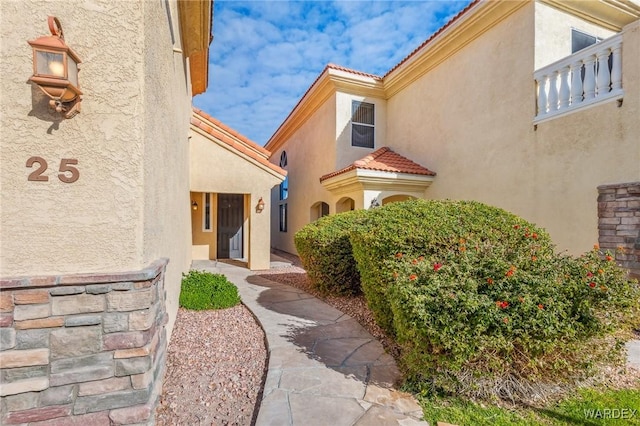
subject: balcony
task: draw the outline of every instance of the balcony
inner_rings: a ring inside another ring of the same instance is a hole
[[[589,107],[608,100],[621,99],[623,95],[622,80],[622,34],[618,34],[536,71],[534,75],[537,93],[537,113],[534,120],[534,124],[578,110]]]

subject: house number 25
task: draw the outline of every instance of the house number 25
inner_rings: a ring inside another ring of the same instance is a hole
[[[41,157],[37,156],[33,156],[27,160],[26,165],[27,168],[31,168],[38,167],[28,175],[28,181],[45,182],[49,180],[48,176],[44,175],[48,167],[47,161]],[[62,159],[60,163],[58,176],[59,180],[65,183],[71,183],[76,182],[79,178],[79,170],[74,166],[78,164],[78,159]]]

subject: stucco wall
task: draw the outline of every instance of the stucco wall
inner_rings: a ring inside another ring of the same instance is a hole
[[[535,2],[535,69],[541,68],[565,57],[571,55],[571,30],[575,29],[591,35],[605,39],[615,34],[615,32],[585,21],[573,15],[563,12],[543,3]]]
[[[309,222],[311,213],[310,208],[318,201],[328,202],[331,214],[335,213],[335,204],[331,202],[331,195],[319,184],[319,176],[336,170],[336,95],[329,98],[316,112],[287,142],[284,146],[272,152],[271,161],[278,164],[282,150],[286,150],[288,159],[289,197],[287,201],[289,218],[287,232],[279,232],[279,188],[277,187],[272,191],[271,200],[272,207],[271,244],[278,249],[291,253],[296,253],[293,241],[293,235],[303,226]]]
[[[638,26],[625,34],[623,64],[625,105],[618,109],[615,101],[540,124],[536,132],[532,123],[536,101],[533,81],[534,61],[535,10],[532,2],[516,12],[388,101],[388,139],[405,155],[437,172],[438,176],[425,195],[430,198],[474,199],[505,208],[548,229],[560,249],[577,253],[591,248],[597,240],[597,185],[609,182],[637,180],[638,172],[638,87]]]
[[[181,273],[189,267],[188,147],[186,142],[191,99],[181,55],[172,51],[180,42],[175,1],[170,2],[175,38],[171,41],[166,2],[116,2],[99,0],[88,3],[73,0],[49,1],[26,0],[0,2],[1,43],[0,82],[3,88],[1,126],[2,135],[1,206],[0,276],[11,276],[125,271],[139,269],[162,256],[171,259],[166,271],[167,309],[170,314],[169,331],[175,318]],[[26,82],[32,72],[32,52],[26,41],[48,34],[47,15],[57,16],[63,26],[66,41],[81,57],[79,81],[84,94],[81,113],[69,121],[49,111],[46,99],[37,87]],[[48,182],[30,182],[26,177],[34,170],[25,167],[27,158],[38,155],[48,161]],[[56,175],[62,158],[77,159],[80,178],[74,183],[62,183]]]
[[[168,329],[172,330],[177,311],[182,273],[190,268],[191,256],[189,184],[189,158],[188,135],[191,112],[191,90],[182,53],[173,50],[180,47],[177,4],[169,1],[171,22],[164,7],[168,3],[145,1],[144,50],[144,73],[138,77],[144,88],[144,149],[143,153],[144,165],[143,244],[142,263],[146,264],[161,257],[170,259],[166,273],[167,310],[170,319]],[[174,39],[172,39],[169,25],[173,26]]]
[[[269,239],[270,209],[269,204],[271,189],[279,184],[280,180],[275,176],[226,148],[208,139],[196,131],[192,131],[189,145],[191,162],[190,175],[190,191],[201,192],[249,194],[249,204],[245,206],[245,236],[250,239],[244,243],[245,250],[249,246],[249,252],[245,253],[251,269],[268,269],[270,265],[270,243]],[[194,220],[199,221],[192,226],[202,228],[202,202],[198,201],[200,213],[193,214]],[[254,209],[261,196],[266,204],[265,209],[260,214]],[[198,240],[194,240],[194,244],[199,244]],[[226,167],[217,167],[224,164]]]
[[[144,36],[143,2],[119,2],[119,15],[101,13],[111,7],[109,1],[95,2],[93,9],[78,7],[78,1],[61,1],[51,2],[27,0],[0,2],[1,43],[0,82],[2,87],[1,144],[2,163],[1,178],[2,232],[0,256],[0,275],[9,276],[136,269],[142,266],[143,236],[141,221],[143,210],[143,171],[141,167],[143,154],[144,111],[143,82],[145,77],[143,60]],[[37,87],[26,82],[32,73],[32,51],[27,41],[48,34],[47,15],[57,16],[63,27],[67,44],[75,50],[83,61],[79,75],[80,86],[84,93],[81,113],[71,120],[61,120],[59,115],[49,113],[46,99]],[[29,182],[26,177],[32,170],[24,166],[30,156],[39,156],[48,161],[48,182]],[[80,178],[73,184],[64,184],[56,177],[61,158],[77,159]]]

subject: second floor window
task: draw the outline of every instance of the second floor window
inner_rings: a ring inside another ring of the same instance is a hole
[[[288,175],[280,185],[280,200],[286,200],[288,197]],[[282,169],[286,169],[287,165],[287,155],[286,151],[283,151],[280,158],[280,164],[279,164]]]
[[[352,138],[351,140],[352,146],[370,148],[374,148],[374,104],[364,102],[354,101],[352,103]]]
[[[571,32],[572,54],[599,42],[603,39],[586,33],[576,29],[572,29]]]

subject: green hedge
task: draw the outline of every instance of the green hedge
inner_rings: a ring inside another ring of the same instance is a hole
[[[183,275],[181,291],[179,298],[179,302],[180,306],[190,310],[222,309],[235,306],[240,302],[237,287],[232,283],[222,274],[215,274],[203,271],[192,270]]]
[[[355,262],[353,258],[349,234],[360,225],[367,212],[363,210],[357,210],[324,217],[305,226],[295,234],[294,240],[297,251],[308,276],[315,288],[324,293],[339,294],[357,294],[361,292],[360,283],[360,276]]]
[[[626,280],[624,271],[617,267],[611,258],[594,251],[576,259],[555,254],[550,238],[545,231],[504,210],[474,202],[412,200],[388,205],[368,212],[364,225],[350,234],[354,257],[359,268],[364,294],[379,324],[395,336],[402,347],[402,365],[410,380],[428,391],[444,391],[475,397],[493,397],[526,400],[556,388],[559,383],[569,384],[590,372],[590,368],[621,356],[620,343],[613,334],[637,320],[639,300],[638,285]]]

